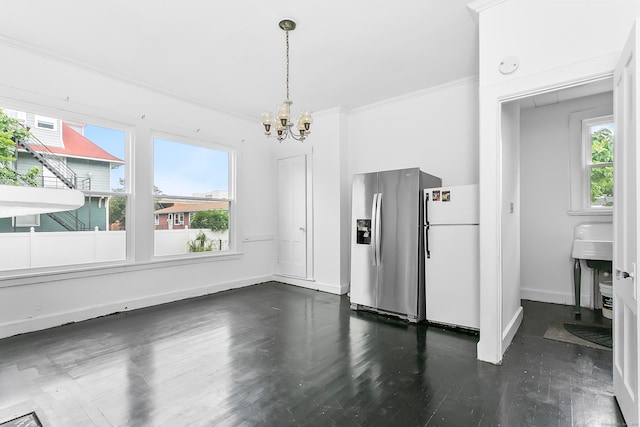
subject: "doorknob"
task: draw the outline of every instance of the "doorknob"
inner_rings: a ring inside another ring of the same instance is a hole
[[[620,269],[616,269],[616,272],[617,278],[627,278],[632,277],[632,275],[625,271],[619,270]]]
[[[305,228],[303,227],[299,227],[299,230],[303,232],[305,232]]]

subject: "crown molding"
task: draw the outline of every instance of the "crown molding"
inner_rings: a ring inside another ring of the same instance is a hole
[[[377,108],[388,104],[392,104],[405,101],[413,98],[417,98],[428,94],[470,84],[479,83],[479,75],[473,75],[434,86],[414,92],[399,96],[387,99],[374,103],[355,108],[350,110],[349,113],[357,113],[371,109]]]

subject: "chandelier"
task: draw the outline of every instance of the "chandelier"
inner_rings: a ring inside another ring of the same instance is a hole
[[[290,117],[290,107],[292,102],[289,98],[289,31],[293,31],[296,27],[296,22],[286,19],[279,22],[279,27],[286,32],[286,98],[282,104],[278,107],[276,116],[269,112],[263,112],[261,122],[264,126],[267,137],[271,137],[271,127],[275,128],[276,136],[280,142],[290,136],[294,139],[303,142],[310,132],[310,126],[313,121],[310,111],[303,111],[297,121],[297,133],[295,132],[293,123]]]

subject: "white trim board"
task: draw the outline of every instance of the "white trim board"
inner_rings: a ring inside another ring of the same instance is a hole
[[[338,295],[342,295],[347,293],[349,289],[349,285],[339,285],[323,283],[312,280],[298,278],[274,274],[272,280],[281,282],[287,284],[324,292]]]

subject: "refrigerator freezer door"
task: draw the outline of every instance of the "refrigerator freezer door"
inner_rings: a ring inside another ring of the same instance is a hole
[[[426,316],[428,321],[474,329],[479,329],[479,233],[477,225],[436,225],[429,228],[429,241],[431,252],[431,258],[426,261]]]
[[[479,224],[479,201],[478,184],[472,185],[434,188],[424,190],[425,196],[429,194],[428,205],[428,220],[431,225],[444,224]]]
[[[378,268],[375,262],[375,242],[373,234],[375,223],[372,216],[375,211],[374,199],[378,197],[378,173],[373,173],[354,175],[352,187],[351,250],[350,297],[351,303],[375,308],[377,297],[377,272]]]
[[[381,252],[378,276],[378,294],[376,307],[382,310],[397,313],[406,314],[408,318],[416,320],[419,316],[418,306],[424,303],[419,301],[418,270],[424,267],[418,263],[422,253],[418,244],[421,231],[420,205],[421,195],[419,187],[420,169],[410,169],[379,172],[381,236],[380,244]]]

